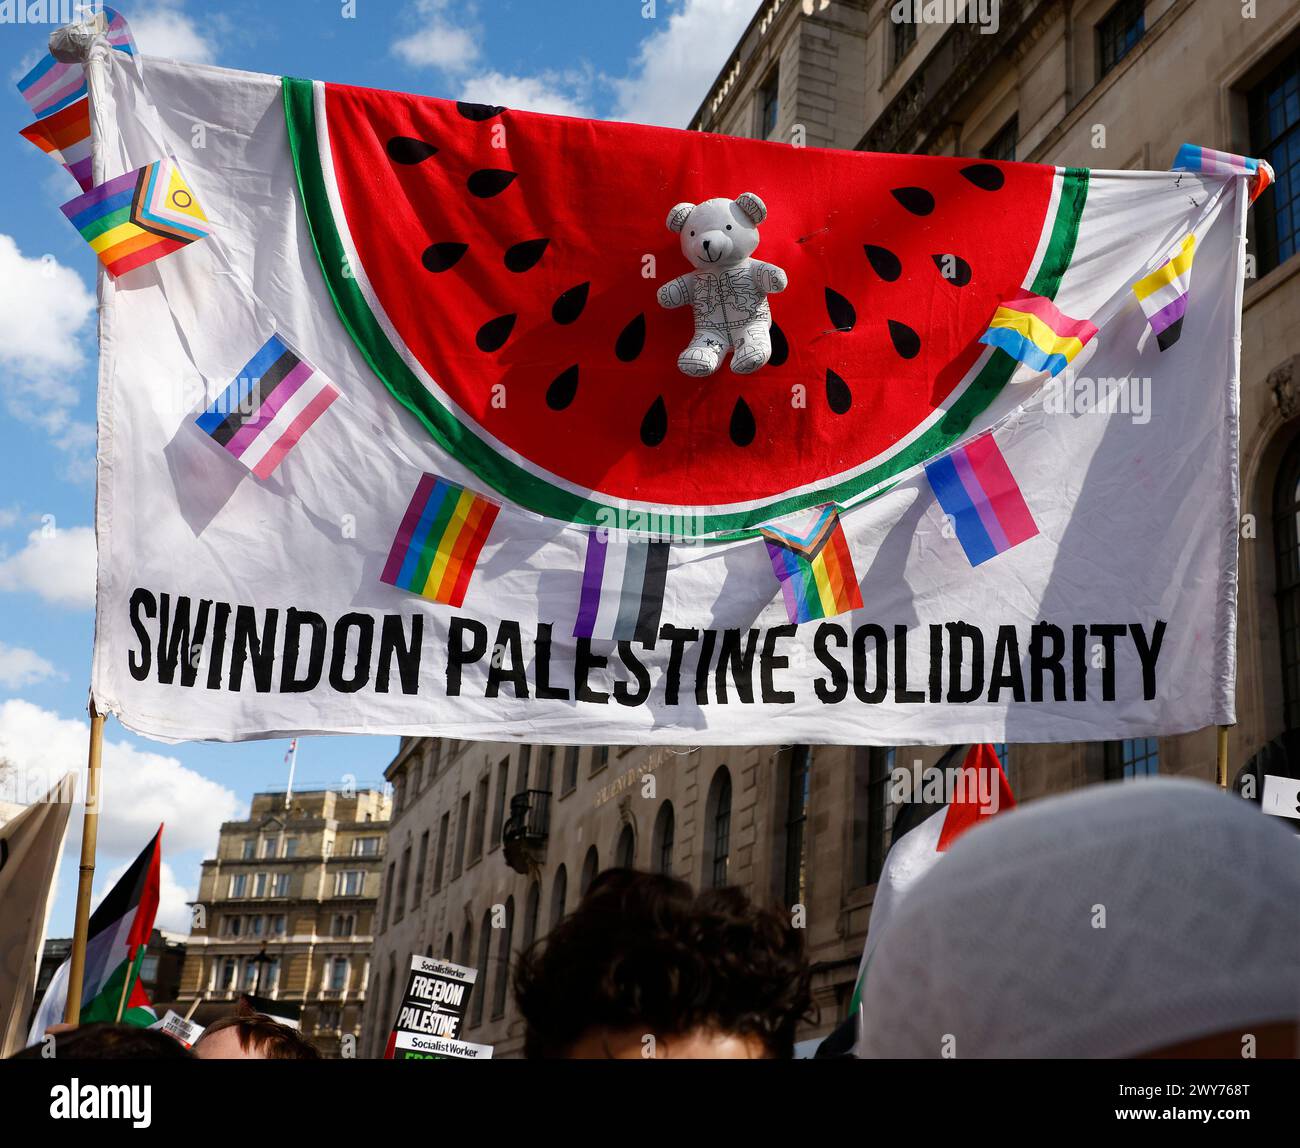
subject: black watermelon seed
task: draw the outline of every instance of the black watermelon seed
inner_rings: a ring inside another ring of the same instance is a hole
[[[756,433],[756,426],[753,414],[743,397],[738,397],[732,413],[729,428],[729,432],[731,439],[737,446],[746,447],[753,441]]]
[[[921,346],[920,338],[916,331],[909,326],[899,321],[889,320],[888,324],[890,336],[896,350],[904,359],[912,359],[919,353]]]
[[[556,299],[552,307],[552,316],[555,322],[563,325],[572,323],[579,317],[586,304],[590,283],[584,282],[566,290]]]
[[[434,273],[446,271],[456,264],[468,248],[468,244],[450,241],[437,243],[430,246],[423,252],[422,263],[427,270]]]
[[[503,106],[495,106],[483,104],[457,101],[457,109],[460,115],[469,120],[479,122],[489,119],[505,110]]]
[[[882,247],[868,244],[863,246],[867,257],[873,269],[882,280],[889,282],[897,281],[901,274],[901,262],[895,254]]]
[[[623,362],[630,362],[636,359],[643,349],[646,332],[646,322],[644,313],[640,313],[626,325],[620,333],[616,341],[615,350],[616,357]]]
[[[936,254],[931,256],[941,276],[956,286],[963,287],[970,283],[972,275],[972,270],[968,262],[958,256],[946,254]]]
[[[648,410],[642,421],[640,428],[640,438],[646,446],[654,447],[659,445],[665,438],[667,430],[667,415],[664,400],[661,395],[654,402]]]
[[[833,328],[840,331],[851,331],[856,323],[856,312],[849,300],[831,288],[825,287],[825,297],[828,314]]]
[[[849,410],[852,404],[852,396],[850,388],[843,378],[834,371],[828,368],[826,372],[826,395],[828,404],[833,412],[837,414],[844,414]]]
[[[504,254],[504,264],[508,270],[515,273],[520,273],[528,271],[540,260],[550,241],[547,237],[518,242],[512,246]]]
[[[960,174],[975,186],[985,191],[997,191],[1003,187],[1005,180],[1003,172],[997,167],[991,164],[983,163],[970,165],[960,170]]]
[[[468,176],[467,187],[471,194],[479,198],[490,198],[504,191],[516,178],[516,173],[501,169],[481,169]]]
[[[399,164],[410,165],[417,164],[438,153],[437,147],[417,138],[402,136],[396,136],[389,139],[385,148],[390,159]]]
[[[905,209],[914,214],[921,216],[929,215],[934,209],[935,203],[933,195],[928,191],[919,187],[904,187],[891,190],[891,194]]]
[[[478,331],[476,335],[476,344],[481,351],[488,352],[494,352],[504,345],[512,330],[517,317],[513,312],[495,318],[485,323]]]
[[[787,361],[789,353],[789,345],[783,330],[773,321],[770,328],[771,352],[769,360],[769,366],[780,366]]]
[[[563,371],[549,386],[546,393],[546,402],[551,409],[559,411],[565,409],[572,401],[576,394],[578,383],[579,366],[576,364]]]

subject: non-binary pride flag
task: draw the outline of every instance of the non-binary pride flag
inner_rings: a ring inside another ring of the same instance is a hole
[[[789,619],[794,624],[831,616],[862,607],[860,587],[836,506],[828,505],[821,509],[806,530],[800,532],[771,525],[761,528],[773,570],[781,586]]]
[[[62,206],[62,211],[90,245],[111,276],[116,277],[158,259],[209,234],[207,220],[183,177],[174,158],[168,157],[109,180]]]
[[[586,553],[578,612],[573,631],[575,637],[611,640],[636,640],[654,642],[658,635],[663,605],[670,544],[664,541],[611,537],[608,531],[595,530],[588,532]]]
[[[500,507],[494,502],[434,475],[423,475],[405,513],[381,574],[382,582],[455,607],[461,606],[482,548],[486,542]]]
[[[1190,234],[1183,240],[1178,254],[1135,283],[1134,291],[1162,352],[1174,344],[1180,336],[1188,302],[1192,265],[1195,252],[1195,234]]]
[[[261,479],[267,479],[303,435],[339,395],[338,390],[307,361],[287,346],[277,333],[270,338],[230,384],[196,419],[197,426]]]
[[[90,191],[92,182],[91,130],[88,99],[84,98],[20,130],[21,135],[65,167],[84,191]]]
[[[1039,532],[1020,490],[990,431],[926,464],[925,471],[935,495],[945,513],[952,519],[957,536],[971,564],[976,566],[1035,536]]]
[[[1061,372],[1097,333],[1098,328],[1088,321],[1071,318],[1062,312],[1048,298],[1023,290],[999,305],[987,331],[979,338],[981,343],[1001,349],[1013,358],[1037,371],[1044,371],[1053,376]]]

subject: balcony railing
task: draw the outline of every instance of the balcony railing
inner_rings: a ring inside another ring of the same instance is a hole
[[[549,829],[549,814],[551,791],[531,789],[516,794],[511,798],[509,815],[502,830],[503,851],[508,864],[518,872],[527,872],[530,859],[535,859],[547,840]]]

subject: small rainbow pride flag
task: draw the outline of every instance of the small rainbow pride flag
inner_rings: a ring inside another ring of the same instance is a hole
[[[1097,333],[1098,328],[1088,321],[1074,319],[1064,314],[1049,299],[1031,292],[1023,291],[999,304],[988,329],[979,342],[1002,350],[1018,361],[1037,371],[1044,371],[1053,376],[1061,372]]]
[[[108,271],[115,278],[135,268],[154,261],[207,235],[207,220],[183,177],[174,158],[169,157],[109,180],[63,205],[61,209],[90,245]]]
[[[65,167],[74,178],[83,191],[90,191],[92,184],[91,130],[88,98],[83,98],[61,110],[20,130],[21,135]]]
[[[807,530],[795,531],[770,525],[760,528],[774,572],[781,586],[790,623],[796,624],[861,608],[863,603],[856,573],[835,505],[821,507]]]
[[[1040,533],[1020,491],[991,432],[986,432],[965,445],[925,464],[925,472],[940,506],[953,522],[957,536],[972,566],[977,566]]]
[[[88,95],[83,66],[78,62],[64,62],[57,60],[52,54],[48,54],[17,82],[18,89],[31,108],[33,115],[40,118],[54,114]],[[132,35],[125,19],[112,8],[104,7],[95,17],[101,19],[109,43],[112,47],[129,55],[135,55],[135,47]]]
[[[476,563],[500,508],[487,499],[435,475],[425,474],[421,479],[404,516],[380,578],[385,583],[455,607],[461,607]]]
[[[1165,351],[1178,340],[1187,308],[1190,288],[1190,277],[1195,250],[1195,234],[1189,234],[1183,241],[1177,254],[1134,284],[1133,290],[1156,337],[1160,352]]]
[[[1249,182],[1249,202],[1253,203],[1258,197],[1274,180],[1274,173],[1270,164],[1265,161],[1191,144],[1183,143],[1170,170],[1209,174],[1246,176]]]

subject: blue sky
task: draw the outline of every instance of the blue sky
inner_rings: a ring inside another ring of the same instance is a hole
[[[6,176],[0,190],[0,759],[11,766],[0,778],[0,798],[29,800],[67,769],[84,776],[87,730],[85,711],[93,634],[94,332],[94,260],[57,208],[77,191],[69,176],[17,134],[31,116],[13,84],[43,53],[50,26],[0,23],[0,63],[10,95],[0,98],[0,159]],[[495,103],[543,111],[684,126],[754,12],[759,0],[600,0],[259,0],[118,0],[143,54]],[[285,742],[165,745],[137,737],[110,720],[107,727],[97,897],[165,820],[162,926],[188,932],[186,898],[196,891],[199,862],[213,850],[220,821],[244,815],[252,792],[285,783]],[[379,781],[398,739],[375,737],[302,738],[297,784]],[[52,937],[71,934],[81,809],[76,806],[49,931]],[[35,12],[33,0],[16,0],[15,7]]]

